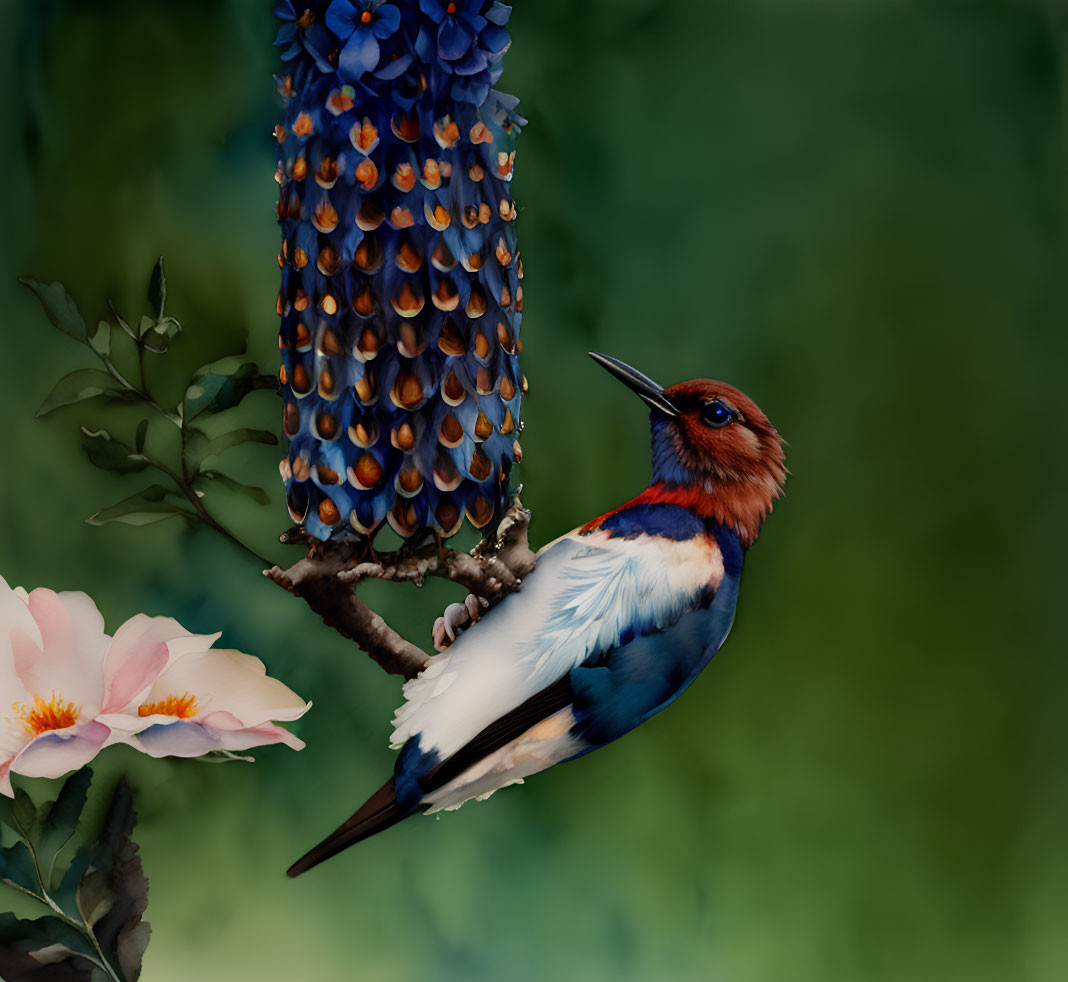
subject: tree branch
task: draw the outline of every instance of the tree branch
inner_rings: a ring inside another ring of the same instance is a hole
[[[429,576],[443,576],[464,586],[478,599],[478,603],[453,604],[448,610],[463,606],[467,613],[438,619],[433,632],[439,650],[455,636],[455,630],[477,619],[477,612],[492,605],[521,586],[522,580],[534,569],[535,557],[528,544],[529,515],[517,498],[502,518],[493,539],[485,539],[470,553],[442,548],[439,542],[431,542],[418,549],[407,549],[376,556],[367,543],[314,540],[299,529],[290,529],[280,537],[283,542],[301,542],[309,544],[308,555],[286,571],[276,566],[264,572],[267,577],[293,594],[302,597],[326,624],[356,643],[386,671],[410,679],[425,668],[431,657],[400,635],[356,596],[355,589],[362,580],[373,578],[420,584]]]

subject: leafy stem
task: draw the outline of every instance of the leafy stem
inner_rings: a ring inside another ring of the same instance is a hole
[[[50,908],[54,914],[85,937],[96,954],[95,958],[85,953],[76,953],[95,964],[115,982],[123,982],[122,978],[117,974],[103,953],[94,931],[80,916],[76,918],[68,915],[58,903],[51,897],[41,871],[37,852],[30,834],[19,825],[18,831],[30,854],[39,892],[14,885],[18,889]]]
[[[262,505],[271,500],[263,489],[245,485],[216,470],[204,468],[205,460],[247,442],[278,445],[274,432],[243,427],[209,437],[220,427],[205,424],[240,404],[251,391],[276,387],[275,376],[262,374],[255,364],[238,355],[199,368],[188,383],[181,403],[168,409],[150,389],[145,353],[164,356],[182,327],[166,310],[167,286],[162,257],[152,270],[147,292],[151,313],[142,316],[136,327],[130,324],[109,299],[108,308],[121,333],[116,332],[111,321],[101,321],[94,333],[89,331],[73,299],[60,283],[45,284],[24,276],[20,281],[36,294],[53,326],[92,350],[103,369],[80,369],[61,378],[38,410],[41,417],[57,409],[100,397],[116,404],[140,406],[178,428],[180,440],[179,463],[172,464],[145,449],[150,418],[141,418],[132,447],[107,431],[83,428],[85,449],[93,465],[122,474],[132,474],[150,467],[166,477],[172,486],[152,485],[94,514],[86,521],[95,525],[118,522],[139,527],[177,516],[217,531],[262,563],[270,562],[231,531],[207,506],[204,485],[243,495]],[[121,370],[111,350],[114,336],[121,340],[124,333],[136,354],[136,378]]]
[[[56,887],[57,861],[78,831],[92,778],[91,769],[82,767],[65,781],[56,800],[38,809],[26,791],[16,785],[12,799],[0,794],[0,825],[13,831],[19,840],[13,846],[0,848],[0,880],[48,909],[46,914],[34,920],[21,920],[11,913],[0,914],[0,970],[8,977],[39,977],[35,972],[27,974],[28,964],[50,965],[57,961],[86,960],[113,982],[137,976],[150,928],[141,918],[147,904],[148,885],[131,835],[135,819],[131,791],[124,780],[120,781],[98,837],[84,845],[61,867],[64,871]]]

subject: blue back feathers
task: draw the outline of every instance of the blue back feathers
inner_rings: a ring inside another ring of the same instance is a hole
[[[608,516],[599,528],[607,531],[611,537],[633,538],[644,534],[660,536],[675,541],[689,540],[708,531],[703,520],[687,509],[678,505],[653,503],[636,505],[619,510]]]

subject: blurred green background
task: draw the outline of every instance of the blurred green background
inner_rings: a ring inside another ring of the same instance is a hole
[[[90,591],[113,628],[137,611],[169,615],[253,654],[316,705],[300,726],[307,750],[263,749],[255,765],[152,762],[115,749],[101,757],[98,774],[131,773],[142,814],[137,835],[151,881],[146,979],[694,980],[823,982],[1060,980],[1068,968],[1068,791],[1063,606],[1065,271],[1066,8],[1051,1],[809,3],[516,0],[503,88],[519,95],[530,123],[521,139],[516,181],[526,285],[524,484],[539,545],[641,490],[648,472],[644,408],[584,356],[593,347],[624,358],[665,383],[700,374],[728,379],[756,398],[789,442],[790,485],[749,559],[735,633],[705,676],[673,707],[615,746],[437,821],[413,820],[292,883],[283,868],[354,809],[393,767],[386,745],[400,686],[258,573],[262,565],[211,532],[190,534],[174,521],[141,529],[85,526],[83,518],[140,486],[91,467],[79,447],[78,424],[100,421],[86,406],[35,422],[33,412],[58,376],[91,363],[87,352],[49,326],[17,274],[65,282],[94,323],[108,296],[137,313],[154,258],[166,254],[172,312],[187,328],[169,357],[183,372],[246,343],[267,371],[276,366],[273,29],[269,1],[150,4],[99,0],[7,0],[3,42],[3,358],[0,571],[11,583]],[[255,448],[226,460],[234,477],[271,488],[272,507],[227,502],[226,515],[242,536],[276,561],[298,558],[275,538],[287,524],[273,450]],[[390,621],[421,642],[452,592],[440,583],[421,591],[381,584],[367,592]],[[278,428],[277,398],[261,392],[248,401],[254,425]]]

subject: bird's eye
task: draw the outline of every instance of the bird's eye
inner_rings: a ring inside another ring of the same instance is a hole
[[[702,418],[703,422],[712,427],[717,428],[723,427],[729,423],[735,418],[735,414],[726,406],[718,400],[714,400],[706,405],[702,412]]]

